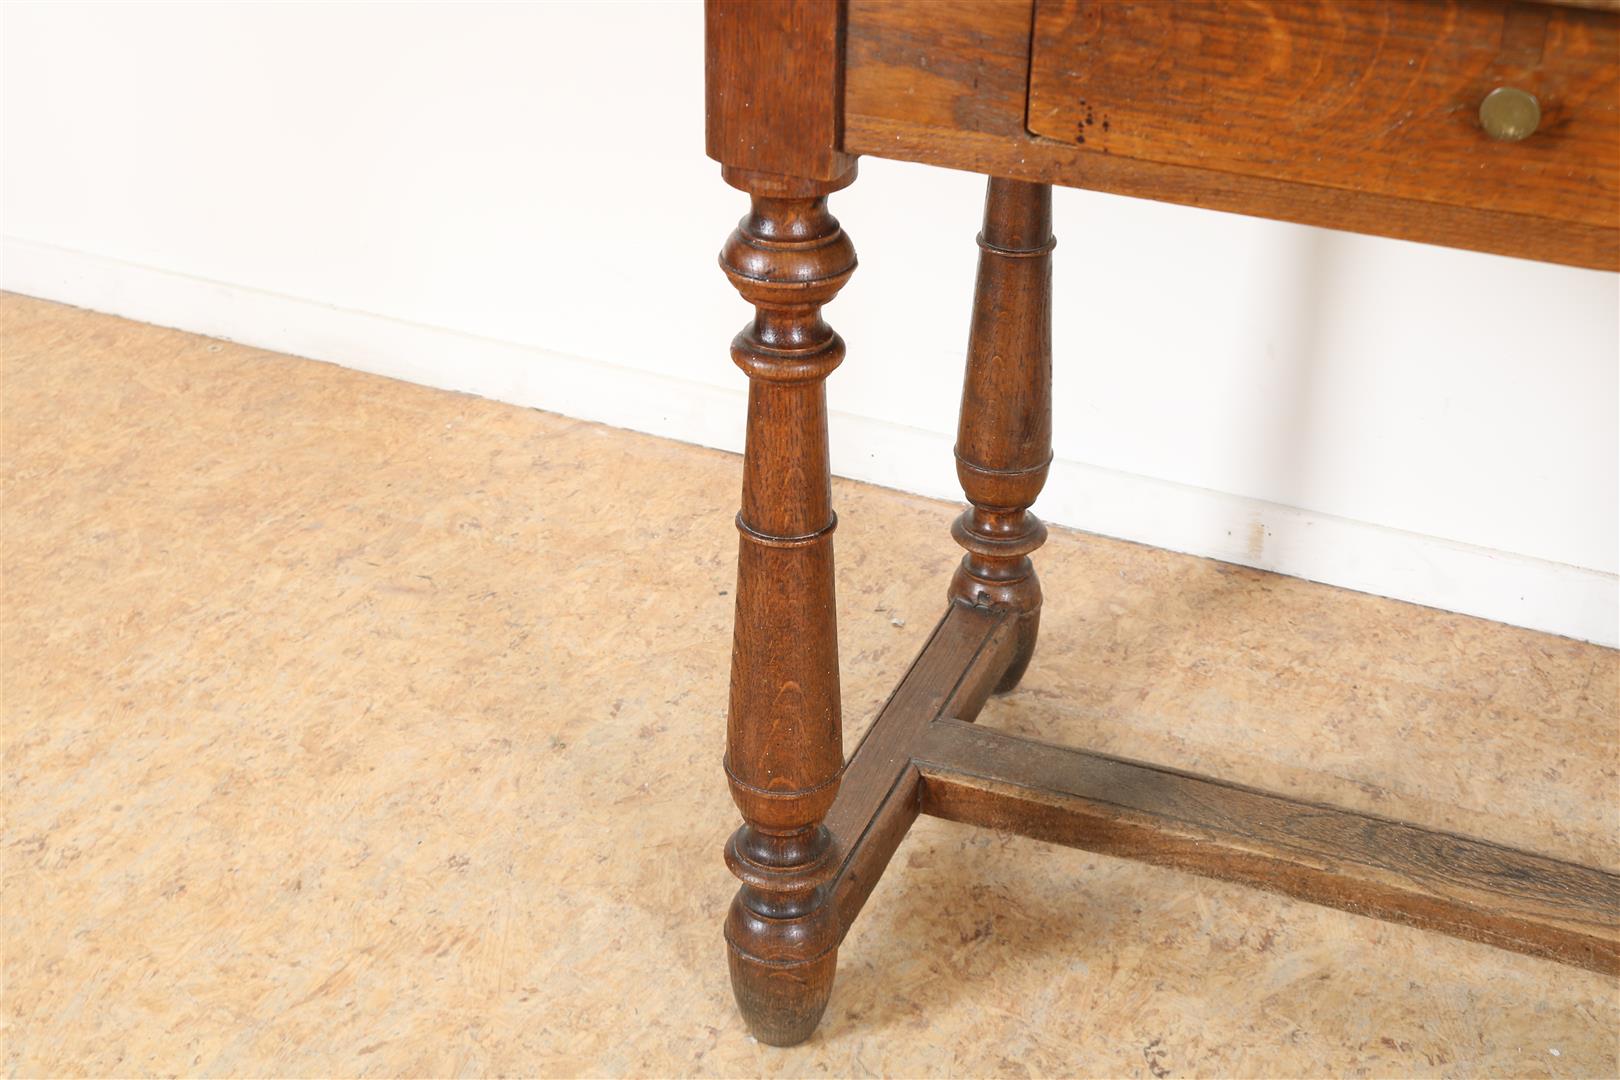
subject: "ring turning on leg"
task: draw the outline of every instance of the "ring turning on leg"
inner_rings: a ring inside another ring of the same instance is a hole
[[[821,318],[820,307],[834,297],[855,268],[854,250],[821,196],[785,198],[754,194],[752,208],[721,252],[721,267],[757,314],[732,344],[732,357],[750,378],[732,665],[725,769],[733,797],[745,821],[727,845],[726,862],[742,884],[724,924],[732,981],[740,1011],[756,1037],[769,1044],[791,1045],[811,1035],[830,996],[840,927],[827,893],[834,868],[824,819],[835,798],[843,770],[832,541],[836,520],[831,507],[824,380],[844,357],[843,342]]]
[[[1051,234],[1051,190],[1048,185],[993,178],[988,183],[979,262],[956,449],[958,478],[971,505],[954,524],[952,534],[966,552],[948,590],[951,600],[1010,609],[1018,617],[1018,653],[996,689],[1012,690],[1026,670],[1036,643],[1043,594],[1030,556],[1045,541],[1045,526],[1028,511],[1045,483],[1051,460],[1051,253],[1056,243]]]

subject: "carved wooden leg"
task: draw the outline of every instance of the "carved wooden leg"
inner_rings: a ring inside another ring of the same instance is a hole
[[[967,551],[948,591],[953,600],[1008,608],[1018,615],[1018,652],[997,690],[1012,690],[1026,670],[1036,644],[1042,595],[1030,555],[1045,541],[1046,528],[1029,510],[1045,483],[1051,459],[1051,250],[1051,190],[1048,185],[994,178],[988,181],[983,230],[977,241],[981,248],[956,450],[958,476],[971,505],[952,526],[953,537]]]
[[[820,311],[855,269],[854,249],[826,207],[826,197],[778,198],[754,194],[752,209],[722,251],[721,265],[744,298],[756,306],[756,318],[732,343],[732,357],[750,378],[733,653],[726,766],[731,791],[745,821],[727,845],[727,864],[743,883],[724,924],[733,986],[740,1010],[756,1037],[769,1044],[790,1045],[809,1037],[826,1006],[833,980],[840,927],[826,888],[835,870],[824,820],[843,772],[832,543],[835,520],[831,507],[824,379],[844,357],[843,341],[821,320]]]

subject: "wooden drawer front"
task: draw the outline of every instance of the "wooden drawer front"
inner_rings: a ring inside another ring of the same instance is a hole
[[[1036,0],[1027,123],[1031,133],[1095,153],[1604,226],[1620,225],[1620,18],[1610,12],[1475,0],[1393,0],[1337,3],[1243,2],[1217,0],[1129,3],[1092,0]],[[1521,142],[1493,141],[1480,126],[1478,104],[1497,86],[1514,86],[1538,96],[1543,116],[1535,133]]]

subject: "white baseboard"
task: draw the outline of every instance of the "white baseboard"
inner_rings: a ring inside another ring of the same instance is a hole
[[[0,288],[383,375],[732,451],[742,446],[743,388],[724,389],[616,365],[188,276],[10,237],[0,246]],[[1620,579],[1616,575],[1059,459],[1038,508],[1044,520],[1074,528],[1604,644],[1620,646]],[[834,469],[840,475],[956,501],[950,436],[845,413],[833,414]]]

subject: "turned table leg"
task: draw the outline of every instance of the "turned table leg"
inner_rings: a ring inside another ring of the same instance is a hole
[[[1036,644],[1042,595],[1030,555],[1045,541],[1046,528],[1028,509],[1044,486],[1051,459],[1051,253],[1056,243],[1051,234],[1051,190],[1049,185],[994,178],[988,181],[979,263],[956,447],[957,472],[970,506],[953,525],[953,536],[966,552],[948,590],[952,600],[1008,608],[1018,619],[1018,651],[997,689],[1012,690],[1026,670]]]
[[[732,357],[750,378],[744,471],[726,762],[730,790],[745,822],[727,844],[727,865],[742,882],[724,925],[733,987],[741,1013],[758,1039],[777,1046],[800,1042],[814,1030],[831,993],[839,928],[826,888],[834,870],[824,818],[836,795],[843,770],[832,539],[836,520],[831,507],[824,379],[844,357],[844,344],[819,315],[855,269],[854,249],[821,197],[768,197],[755,192],[751,209],[721,252],[721,265],[742,296],[756,307],[756,317],[733,341]]]

